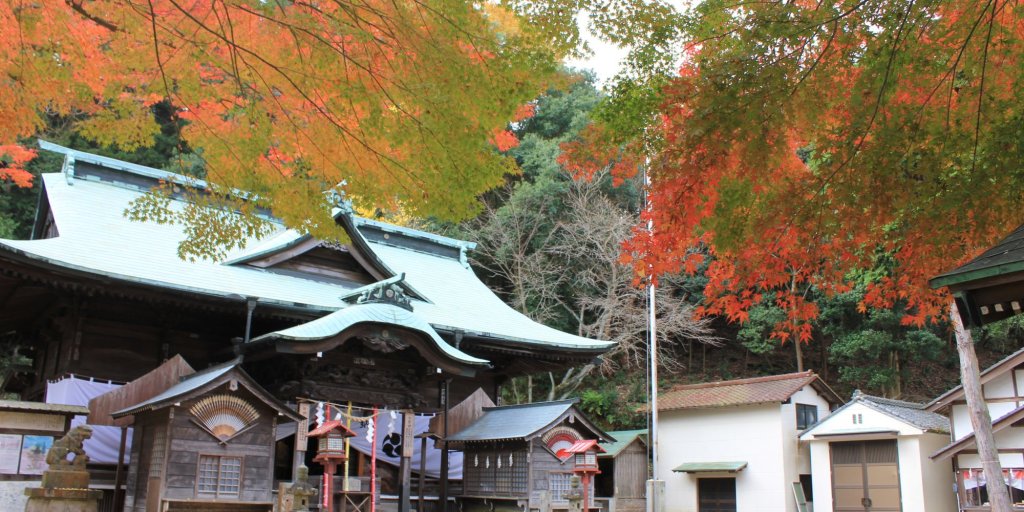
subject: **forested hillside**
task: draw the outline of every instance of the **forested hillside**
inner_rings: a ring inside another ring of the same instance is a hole
[[[631,268],[621,258],[621,244],[638,224],[642,199],[637,180],[620,181],[604,170],[589,180],[574,180],[560,162],[562,144],[576,140],[603,99],[590,77],[583,75],[561,90],[551,90],[533,104],[534,115],[510,127],[520,143],[504,151],[517,161],[522,173],[508,177],[506,186],[485,196],[485,211],[475,220],[457,225],[439,223],[428,219],[411,221],[424,227],[479,242],[472,261],[479,275],[519,311],[553,327],[591,337],[618,341],[620,347],[597,362],[559,374],[534,375],[514,380],[504,388],[504,401],[522,402],[580,396],[586,409],[611,428],[643,426],[645,418],[634,411],[647,399],[646,293],[638,287]],[[700,315],[707,278],[699,267],[691,274],[661,276],[657,296],[662,390],[678,383],[728,379],[814,369],[844,397],[857,388],[873,394],[919,401],[930,400],[957,382],[957,356],[945,321],[926,323],[924,328],[904,325],[902,304],[884,310],[865,306],[864,295],[869,284],[888,276],[894,264],[886,254],[878,254],[872,267],[849,277],[858,285],[843,293],[827,295],[812,287],[797,291],[822,306],[808,342],[793,343],[772,336],[774,327],[786,316],[769,289],[760,295],[742,323],[730,322],[719,316]],[[150,148],[127,152],[91,141],[69,130],[57,117],[40,136],[65,145],[178,172],[202,175],[201,159],[179,137],[181,121],[162,103],[152,108],[163,129]],[[0,181],[0,238],[26,238],[33,218],[39,180],[31,190]],[[1024,336],[1024,323],[1013,319],[977,335],[977,348],[983,367],[1016,350]],[[59,169],[60,157],[42,152],[27,168],[34,173]]]

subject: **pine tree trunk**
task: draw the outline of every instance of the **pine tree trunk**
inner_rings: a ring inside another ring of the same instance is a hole
[[[980,379],[979,367],[971,333],[965,329],[961,321],[956,304],[954,302],[949,310],[955,331],[961,370],[961,379],[979,454],[986,478],[986,485],[992,512],[1010,512],[1012,508],[1006,484],[1002,476],[1002,470],[998,457],[998,452],[994,440],[991,417],[984,399]]]

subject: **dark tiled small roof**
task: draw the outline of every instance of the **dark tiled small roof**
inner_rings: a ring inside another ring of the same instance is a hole
[[[566,413],[575,403],[575,399],[559,401],[485,408],[482,416],[476,421],[461,431],[449,437],[449,442],[517,439],[527,439],[532,437]]]
[[[955,285],[962,285],[967,282],[1010,273],[1024,271],[1024,225],[1021,225],[999,243],[987,250],[979,256],[953,270],[932,278],[929,283],[934,288]]]
[[[858,400],[875,409],[908,423],[925,431],[932,432],[949,433],[949,420],[944,416],[927,410],[925,404],[916,403],[873,396],[855,392],[854,397],[854,403]]]
[[[802,388],[813,383],[821,384],[822,388],[818,390],[829,402],[838,402],[838,397],[819,380],[818,376],[811,371],[796,373],[680,386],[661,395],[658,400],[658,411],[667,411],[700,408],[708,408],[784,402]]]

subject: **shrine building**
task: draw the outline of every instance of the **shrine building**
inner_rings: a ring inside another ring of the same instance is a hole
[[[43,403],[53,383],[70,378],[119,386],[139,379],[179,355],[196,373],[179,399],[166,384],[136,386],[113,411],[134,415],[139,425],[192,425],[202,446],[230,446],[234,439],[268,439],[270,460],[254,473],[241,458],[230,459],[231,486],[217,482],[217,472],[204,474],[202,485],[218,490],[209,501],[240,502],[250,495],[266,501],[276,481],[289,481],[302,463],[316,473],[314,440],[305,437],[309,424],[286,428],[302,415],[323,414],[316,404],[333,404],[327,413],[332,418],[359,416],[359,411],[396,411],[407,416],[441,413],[480,389],[495,403],[500,385],[515,376],[563,369],[592,361],[614,346],[611,342],[587,339],[541,325],[509,307],[477,278],[466,259],[473,243],[359,217],[342,204],[334,218],[350,239],[343,243],[318,240],[289,229],[268,215],[275,232],[215,261],[182,259],[177,251],[186,234],[183,225],[130,221],[124,214],[131,204],[162,183],[175,188],[170,205],[176,212],[195,207],[188,198],[207,193],[204,181],[39,141],[42,150],[64,154],[63,168],[41,176],[41,194],[31,240],[0,240],[0,338],[32,360],[3,381],[3,391]],[[159,440],[124,437],[128,428],[105,419],[123,444],[117,457],[96,456],[95,482],[108,470],[114,510],[167,510],[168,503],[125,503],[126,478],[143,473],[130,455],[160,454]],[[397,511],[408,512],[411,500],[413,421],[403,420],[395,428],[404,446],[397,471],[378,473],[380,492],[395,491]],[[146,488],[162,490],[146,500],[156,501],[184,482],[133,482],[136,496]],[[204,377],[213,368],[229,368],[238,375],[207,389]],[[168,473],[174,461],[145,460],[151,479]],[[432,491],[443,501],[455,495],[443,470]],[[217,461],[201,453],[184,474],[209,471]],[[222,418],[199,405],[231,402],[235,416]],[[353,456],[339,490],[366,465],[366,458]],[[179,491],[190,499],[203,489]]]

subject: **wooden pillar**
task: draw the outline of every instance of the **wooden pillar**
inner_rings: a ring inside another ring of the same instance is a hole
[[[419,477],[418,481],[419,503],[417,512],[424,512],[425,492],[425,477],[426,467],[427,441],[429,437],[429,433],[421,434],[420,451],[421,455]]]
[[[124,459],[126,450],[128,426],[121,426],[121,432],[117,466],[116,467],[114,489],[114,509],[119,511],[123,509],[124,499],[124,493],[121,488],[124,484]]]
[[[414,444],[414,426],[415,416],[411,410],[405,410],[401,412],[403,418],[401,431],[402,441],[399,474],[400,485],[399,492],[399,503],[398,512],[410,512],[411,506],[411,459],[413,454]]]
[[[449,479],[449,462],[448,443],[447,438],[449,434],[448,429],[449,395],[449,389],[450,379],[445,379],[440,383],[441,387],[440,392],[442,419],[441,446],[442,450],[440,468],[439,497],[438,512],[447,512],[448,487]]]
[[[306,448],[308,443],[308,439],[310,406],[310,402],[300,402],[298,405],[298,413],[303,419],[297,422],[294,440],[292,468],[292,481],[295,482],[298,478],[298,467],[305,465]]]

